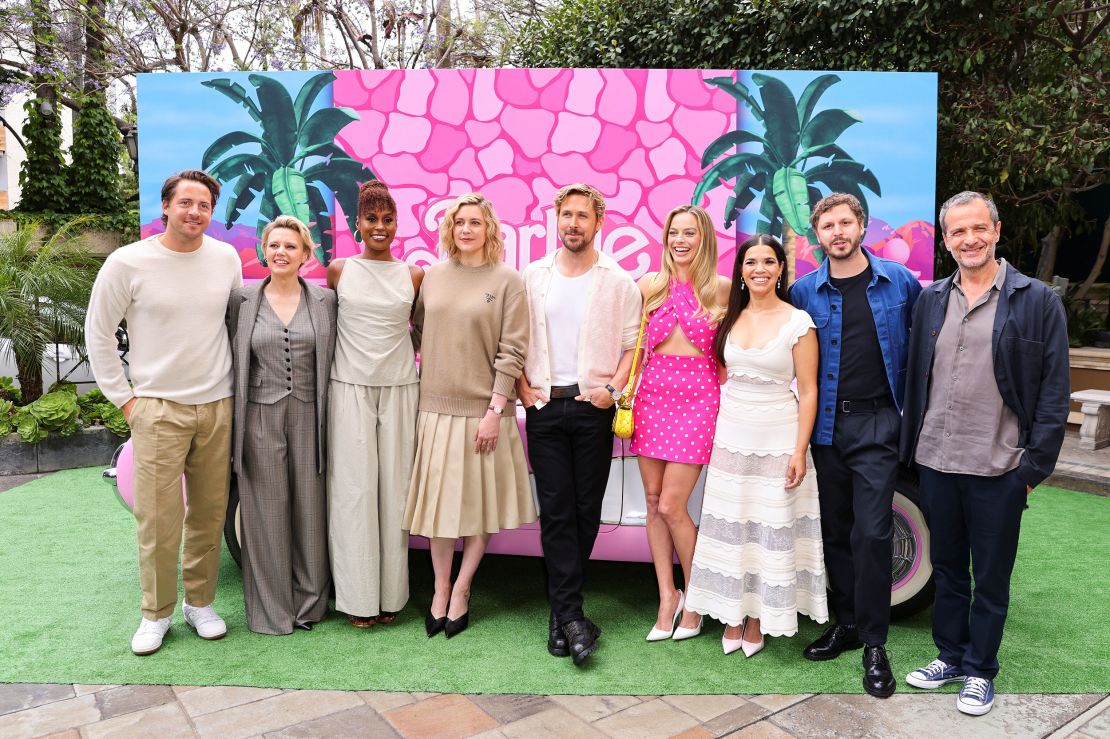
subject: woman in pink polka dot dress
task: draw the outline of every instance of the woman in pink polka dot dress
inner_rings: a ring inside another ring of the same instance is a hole
[[[645,363],[634,405],[634,433],[631,449],[637,455],[647,502],[647,534],[658,583],[660,603],[656,622],[647,637],[649,641],[687,638],[700,632],[701,618],[683,609],[683,593],[674,587],[673,558],[676,552],[688,583],[697,531],[686,505],[703,467],[710,458],[720,395],[718,367],[713,347],[716,328],[730,292],[731,281],[716,274],[717,254],[716,233],[707,212],[700,207],[687,205],[676,208],[668,214],[664,228],[665,245],[660,272],[646,275],[639,282],[649,320],[644,332]]]

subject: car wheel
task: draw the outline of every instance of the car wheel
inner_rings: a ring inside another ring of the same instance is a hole
[[[893,500],[893,545],[891,611],[892,620],[906,618],[927,608],[932,604],[935,590],[929,552],[930,538],[924,515],[920,507],[916,476],[908,470],[903,469],[899,476]]]
[[[242,568],[241,531],[239,497],[236,478],[232,476],[228,499],[224,529],[224,537],[228,550],[236,564]]]

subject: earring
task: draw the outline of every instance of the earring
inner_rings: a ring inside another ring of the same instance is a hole
[[[776,288],[777,289],[781,289],[782,282],[782,278],[781,273],[777,281]]]
[[[746,284],[743,279],[741,279],[740,290],[743,291],[746,289]]]

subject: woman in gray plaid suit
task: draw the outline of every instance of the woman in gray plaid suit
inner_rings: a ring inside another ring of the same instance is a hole
[[[265,259],[271,274],[266,280],[231,291],[227,322],[233,354],[235,386],[233,446],[233,468],[238,476],[245,611],[249,629],[266,634],[291,634],[294,628],[308,629],[326,615],[330,585],[325,486],[327,389],[334,346],[337,303],[335,292],[303,281],[297,271],[311,257],[312,241],[308,228],[296,218],[281,215],[264,229],[262,237]]]

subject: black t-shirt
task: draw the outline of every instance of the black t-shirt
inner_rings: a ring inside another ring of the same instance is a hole
[[[866,289],[872,278],[872,271],[869,265],[862,273],[848,278],[830,278],[830,284],[842,294],[843,304],[841,344],[837,400],[865,400],[889,395],[889,386],[871,307],[867,300]]]

